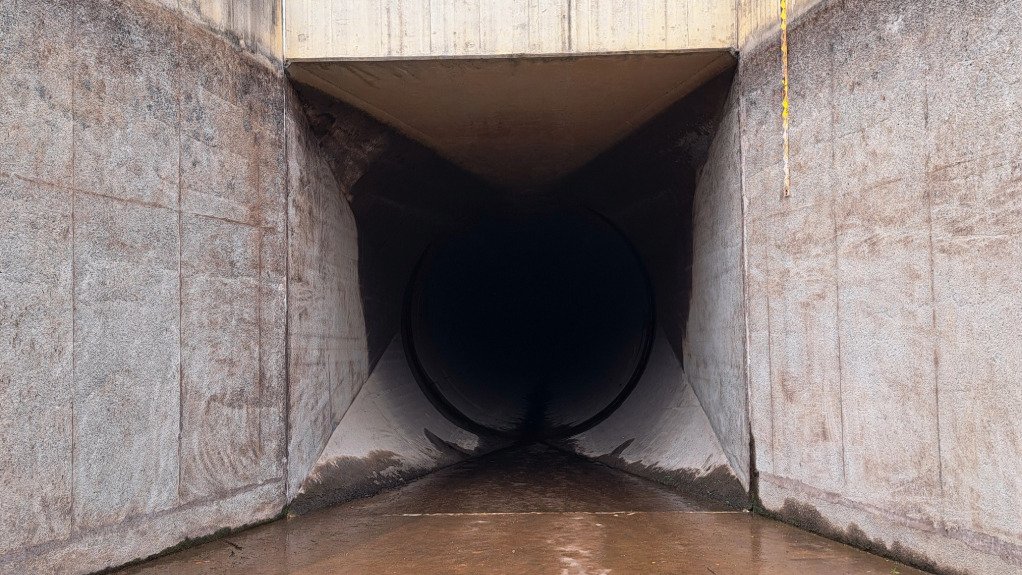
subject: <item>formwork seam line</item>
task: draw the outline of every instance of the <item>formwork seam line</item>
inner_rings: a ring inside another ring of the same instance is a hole
[[[75,295],[77,283],[75,229],[77,194],[75,190],[76,135],[75,96],[77,50],[73,50],[71,57],[70,87],[71,139],[70,193],[71,197],[70,218],[71,253],[71,391],[70,414],[70,470],[69,474],[70,490],[70,514],[68,522],[68,536],[73,538],[75,531],[75,456],[76,452],[75,437],[75,405],[77,401],[76,382],[76,353],[75,338],[76,316]],[[72,42],[77,43],[77,1],[71,0],[71,32]]]

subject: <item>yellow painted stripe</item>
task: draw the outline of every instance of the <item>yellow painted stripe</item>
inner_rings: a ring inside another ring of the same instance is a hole
[[[789,144],[789,120],[790,112],[789,89],[788,60],[787,25],[788,19],[787,0],[780,0],[781,57],[782,73],[782,115],[783,137],[783,172],[784,176],[783,189],[783,198],[791,197],[790,183]]]

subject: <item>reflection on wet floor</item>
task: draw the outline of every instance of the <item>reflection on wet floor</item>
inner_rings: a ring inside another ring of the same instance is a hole
[[[376,574],[676,574],[680,575],[819,574],[919,574],[915,570],[761,517],[682,495],[653,483],[589,461],[543,447],[532,447],[501,452],[443,470],[404,487],[370,498],[269,524],[120,572],[126,574],[309,575]]]

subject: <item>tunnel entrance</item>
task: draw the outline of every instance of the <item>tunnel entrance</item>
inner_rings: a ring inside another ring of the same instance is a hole
[[[655,333],[654,297],[644,266],[626,238],[601,216],[583,209],[557,209],[525,214],[484,217],[433,244],[424,255],[409,285],[403,324],[403,339],[409,363],[428,397],[445,416],[468,430],[531,441],[574,435],[599,422],[623,402],[643,372]]]
[[[364,316],[369,377],[356,389],[293,506],[304,509],[372,494],[442,468],[507,448],[539,444],[585,457],[731,505],[746,505],[740,456],[729,457],[716,428],[743,426],[705,410],[702,401],[733,401],[716,397],[720,381],[741,379],[741,365],[741,200],[730,183],[737,173],[736,108],[728,103],[734,74],[729,70],[706,81],[581,167],[564,167],[562,176],[523,188],[462,169],[450,159],[313,87],[301,88],[300,94],[312,129],[338,182],[343,182],[357,233],[358,293],[349,285],[338,311]],[[525,172],[534,167],[522,157],[487,155]],[[747,436],[730,432],[732,454],[748,447]],[[480,134],[465,128],[464,141],[473,143]]]

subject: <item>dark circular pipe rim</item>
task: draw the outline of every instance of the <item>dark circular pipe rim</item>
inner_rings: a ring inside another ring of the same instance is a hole
[[[424,248],[412,272],[405,291],[401,317],[401,337],[407,363],[419,387],[430,402],[445,418],[458,427],[481,436],[497,437],[521,441],[529,441],[537,438],[523,437],[518,434],[489,427],[467,416],[455,407],[444,395],[437,384],[425,369],[417,353],[412,328],[415,299],[425,266],[436,247],[437,241]],[[606,419],[624,403],[633,391],[645,372],[656,335],[656,300],[653,285],[639,252],[623,232],[606,215],[587,207],[588,212],[595,216],[617,233],[638,263],[649,300],[649,315],[635,368],[623,388],[614,399],[594,415],[580,423],[561,427],[543,436],[543,440],[562,439],[577,435],[591,429]]]

